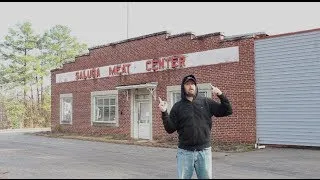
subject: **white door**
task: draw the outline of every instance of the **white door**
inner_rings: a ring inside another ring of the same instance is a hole
[[[151,138],[150,125],[151,116],[150,107],[150,103],[147,101],[140,101],[142,102],[137,102],[138,108],[138,133],[139,139],[149,139]]]
[[[152,136],[152,132],[151,128],[152,120],[151,99],[149,92],[145,89],[140,89],[136,91],[134,95],[134,110],[133,115],[134,113],[133,126],[133,130],[134,138],[151,140]]]

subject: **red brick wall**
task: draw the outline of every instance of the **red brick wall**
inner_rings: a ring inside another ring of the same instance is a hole
[[[232,41],[226,41],[220,40],[220,36],[216,36],[206,37],[202,39],[191,39],[189,35],[172,38],[166,38],[166,34],[153,36],[138,40],[125,42],[111,46],[107,46],[91,50],[89,55],[78,57],[75,63],[65,64],[62,70],[56,70],[52,72],[52,128],[59,124],[59,95],[65,93],[73,93],[73,125],[62,125],[67,131],[74,132],[109,134],[121,134],[130,137],[131,128],[130,117],[130,98],[128,102],[125,95],[119,92],[119,127],[92,127],[90,120],[90,100],[92,91],[96,91],[115,90],[114,86],[122,85],[137,84],[158,81],[157,95],[166,100],[166,86],[179,85],[184,76],[190,74],[194,74],[200,83],[212,83],[224,92],[231,102],[233,107],[233,114],[229,117],[215,118],[212,132],[213,138],[217,141],[243,143],[254,143],[256,135],[256,120],[254,78],[254,39],[243,39]],[[109,65],[155,58],[178,54],[183,54],[234,46],[239,46],[240,62],[225,63],[207,66],[156,72],[117,77],[99,79],[55,84],[55,75],[59,73]],[[176,133],[169,135],[164,130],[161,118],[161,114],[157,107],[159,102],[153,100],[153,139],[172,138],[176,138]]]

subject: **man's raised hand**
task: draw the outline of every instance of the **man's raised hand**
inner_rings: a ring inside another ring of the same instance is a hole
[[[162,100],[159,96],[159,106],[158,106],[161,111],[161,112],[165,112],[167,110],[167,106],[168,106],[166,101],[162,101]]]
[[[217,95],[221,95],[222,94],[221,90],[216,87],[211,85],[211,87],[213,94]]]

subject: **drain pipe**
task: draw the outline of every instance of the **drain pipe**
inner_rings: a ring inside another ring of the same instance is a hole
[[[256,138],[255,149],[259,148],[258,147],[259,143],[259,138],[258,137]]]
[[[259,145],[259,138],[257,138],[255,146],[255,149],[264,149],[265,147],[265,145]]]

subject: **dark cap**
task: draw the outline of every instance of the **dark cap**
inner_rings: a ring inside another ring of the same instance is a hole
[[[193,75],[189,75],[185,77],[184,80],[183,84],[185,84],[187,81],[192,80],[196,85],[196,80],[194,76]]]

